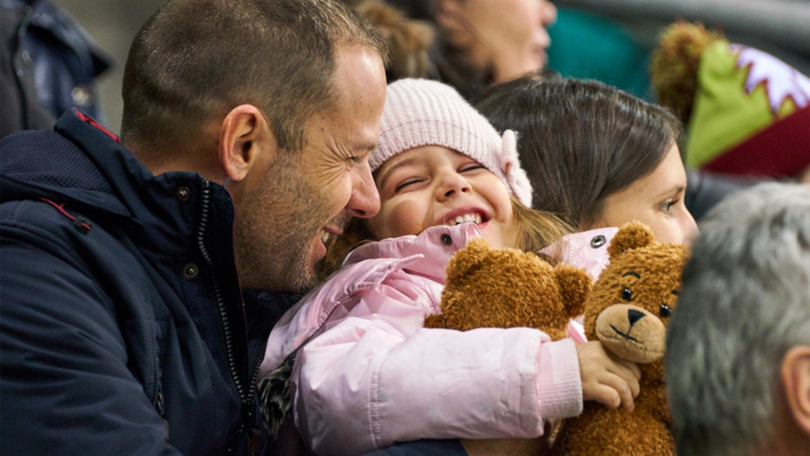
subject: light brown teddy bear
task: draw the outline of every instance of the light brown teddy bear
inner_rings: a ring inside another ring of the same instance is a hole
[[[610,409],[595,402],[588,402],[580,416],[564,420],[554,442],[552,454],[571,456],[661,456],[674,455],[674,441],[668,429],[671,421],[665,389],[662,359],[664,354],[666,326],[674,309],[681,284],[681,273],[689,254],[685,246],[655,242],[651,231],[642,223],[635,222],[622,226],[609,245],[610,263],[594,285],[585,304],[585,334],[588,340],[599,340],[608,349],[621,358],[639,363],[642,373],[640,394],[635,400],[635,409],[631,413],[622,408]]]
[[[619,409],[609,409],[595,402],[588,402],[581,416],[565,420],[554,440],[552,454],[573,456],[630,455],[674,455],[674,443],[667,428],[670,421],[663,380],[662,358],[668,317],[674,308],[681,279],[681,270],[688,256],[687,247],[655,242],[652,234],[645,225],[635,222],[623,226],[612,240],[609,249],[611,262],[591,290],[591,279],[584,271],[565,264],[554,267],[532,254],[510,249],[490,249],[484,240],[474,240],[449,262],[446,286],[442,298],[442,314],[426,317],[426,326],[465,330],[482,327],[533,327],[544,330],[554,341],[565,337],[569,318],[585,313],[585,332],[588,340],[599,340],[618,356],[642,364],[641,390],[632,413]],[[483,441],[462,441],[470,455],[543,454],[547,442],[543,438],[534,440],[507,439]]]
[[[534,254],[515,249],[492,249],[484,239],[474,239],[463,249],[456,253],[447,266],[446,284],[442,296],[442,314],[428,316],[425,320],[425,327],[457,329],[462,331],[484,327],[526,327],[541,328],[554,340],[565,339],[569,316],[581,315],[592,281],[591,277],[579,268],[563,264],[553,267]],[[462,440],[465,450],[471,456],[489,456],[506,455],[515,456],[543,454],[548,449],[547,438],[526,439]]]
[[[462,331],[485,327],[525,327],[542,328],[554,341],[565,337],[569,315],[581,315],[593,280],[583,270],[569,265],[561,264],[554,267],[534,254],[515,249],[492,249],[484,239],[479,238],[469,242],[466,247],[455,254],[448,264],[445,288],[442,295],[442,314],[426,316],[425,327],[456,329]]]

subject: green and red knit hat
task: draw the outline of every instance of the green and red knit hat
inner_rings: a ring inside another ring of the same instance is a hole
[[[774,56],[753,48],[729,43],[719,33],[706,30],[700,25],[681,22],[670,27],[663,35],[651,68],[653,83],[661,103],[674,109],[688,126],[685,151],[686,164],[691,167],[732,174],[793,177],[810,167],[810,79]]]

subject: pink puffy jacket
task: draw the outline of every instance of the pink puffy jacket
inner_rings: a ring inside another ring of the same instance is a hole
[[[540,253],[544,253],[561,262],[583,268],[594,280],[598,279],[601,273],[607,266],[609,262],[609,256],[607,249],[618,228],[610,227],[581,232],[568,235],[552,245],[541,250]],[[570,321],[567,334],[578,343],[584,343],[588,341],[584,335],[583,318],[579,318]]]
[[[426,314],[438,313],[448,259],[471,239],[482,235],[475,224],[464,224],[453,227],[441,226],[430,228],[417,236],[405,236],[363,245],[350,254],[342,268],[288,311],[272,331],[260,376],[265,376],[311,336],[318,334],[298,352],[292,376],[294,420],[310,450],[318,454],[360,454],[400,442],[428,438],[530,438],[542,435],[543,419],[573,416],[582,410],[582,396],[577,353],[572,339],[551,342],[546,334],[531,328],[481,329],[464,332],[422,328]]]

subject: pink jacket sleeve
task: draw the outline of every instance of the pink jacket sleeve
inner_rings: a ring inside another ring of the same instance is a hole
[[[464,332],[423,328],[423,315],[437,311],[438,304],[430,299],[431,294],[394,273],[381,286],[356,294],[333,313],[323,332],[299,352],[293,373],[295,422],[310,449],[319,454],[359,454],[400,442],[426,438],[477,438],[536,437],[542,434],[542,419],[572,416],[581,412],[582,404],[578,357],[572,340],[553,342],[542,332],[527,328],[499,329],[489,328]]]

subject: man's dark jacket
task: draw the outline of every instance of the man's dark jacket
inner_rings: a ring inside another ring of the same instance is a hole
[[[233,257],[233,205],[227,190],[195,173],[179,172],[153,176],[116,138],[88,117],[72,109],[61,118],[53,131],[23,132],[0,141],[0,262],[0,453],[4,455],[201,455],[248,454],[247,441],[255,422],[255,377],[263,354],[266,337],[279,312],[290,305],[287,295],[270,295],[260,302],[243,302]]]

